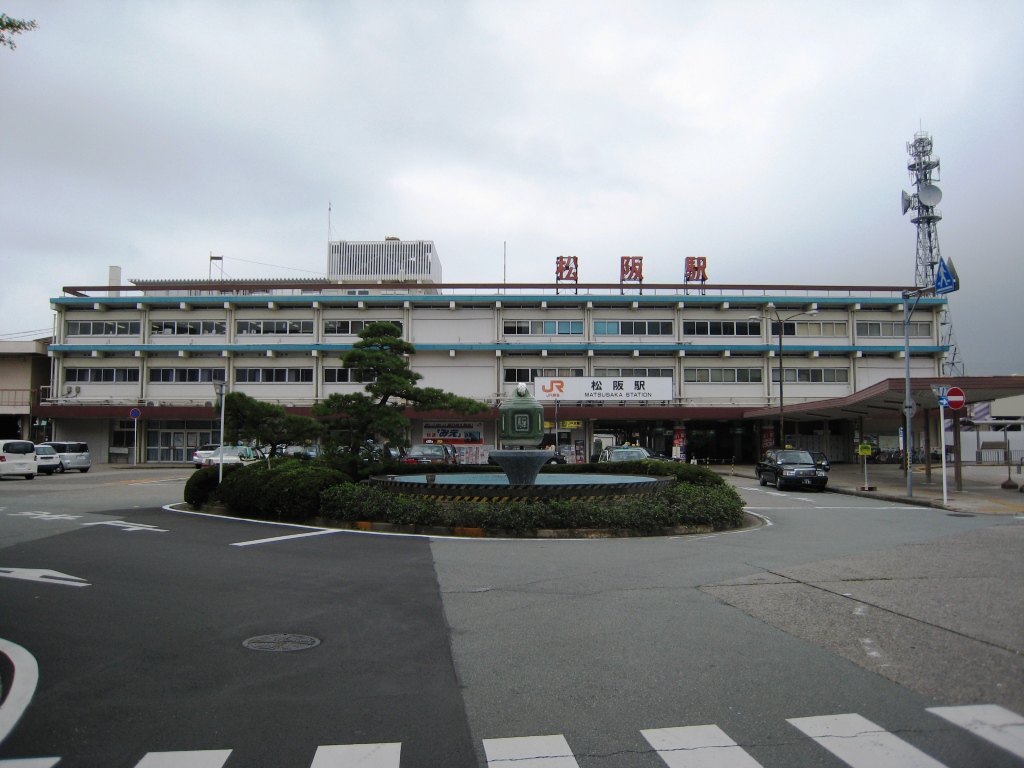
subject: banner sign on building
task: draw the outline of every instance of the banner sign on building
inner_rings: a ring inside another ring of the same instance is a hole
[[[643,256],[622,256],[620,260],[620,284],[624,284],[628,282],[643,283]]]
[[[483,444],[483,422],[423,422],[423,442],[439,442],[453,444]]]
[[[668,377],[629,378],[610,378],[565,377],[561,378],[535,377],[535,397],[540,400],[597,401],[601,400],[668,401],[673,399],[673,379]]]

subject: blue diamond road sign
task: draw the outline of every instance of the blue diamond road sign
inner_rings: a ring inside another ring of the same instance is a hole
[[[947,294],[956,291],[958,288],[957,282],[947,265],[944,259],[940,258],[936,273],[934,290],[936,294],[941,295]]]

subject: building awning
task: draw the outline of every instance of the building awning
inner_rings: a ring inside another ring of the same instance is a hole
[[[891,378],[846,397],[801,403],[785,404],[784,414],[786,421],[812,421],[837,419],[901,417],[906,388],[905,378]],[[931,386],[958,387],[965,393],[966,404],[985,402],[1024,394],[1024,376],[967,377],[916,377],[911,379],[911,396],[920,409],[938,409],[938,400]],[[778,419],[779,406],[744,411],[744,419]]]

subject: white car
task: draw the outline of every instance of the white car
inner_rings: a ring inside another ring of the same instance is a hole
[[[202,466],[215,466],[221,464],[248,464],[265,459],[267,457],[258,449],[247,446],[224,446],[222,455],[220,445],[211,454],[202,460]]]
[[[40,444],[35,447],[38,474],[42,474],[51,475],[61,470],[61,459],[56,450],[52,446]]]
[[[220,444],[207,444],[199,446],[193,453],[192,461],[198,469],[203,466],[203,460],[210,456],[220,448]]]

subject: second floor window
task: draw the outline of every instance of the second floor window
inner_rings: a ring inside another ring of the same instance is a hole
[[[68,321],[67,326],[67,336],[103,336],[140,335],[141,321]]]
[[[503,325],[503,335],[583,335],[583,321],[563,320],[504,320]]]

